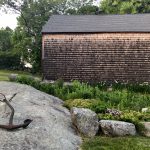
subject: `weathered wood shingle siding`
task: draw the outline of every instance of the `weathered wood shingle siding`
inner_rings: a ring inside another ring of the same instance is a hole
[[[65,81],[76,80],[93,82],[104,81],[115,81],[113,80],[128,82],[126,81],[133,82],[146,82],[144,81],[150,82],[150,33],[90,33],[82,34],[84,33],[76,34],[71,34],[43,34],[43,72],[46,79],[52,80],[56,80],[62,77]]]

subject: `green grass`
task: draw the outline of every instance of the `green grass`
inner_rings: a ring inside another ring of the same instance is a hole
[[[142,137],[113,137],[115,138],[109,137],[94,137],[96,138],[88,139],[84,139],[83,145],[82,146],[82,150],[150,150],[150,138]]]
[[[24,75],[28,75],[26,76],[32,75],[30,73],[21,71],[16,71],[4,70],[0,70],[0,81],[9,81],[8,75],[9,76],[11,74],[17,74],[21,76],[22,75],[23,76]]]

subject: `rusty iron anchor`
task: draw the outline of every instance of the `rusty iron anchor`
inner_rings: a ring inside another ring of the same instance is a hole
[[[15,97],[17,93],[16,93],[8,100],[7,100],[5,95],[2,93],[0,93],[0,96],[2,96],[2,99],[0,99],[1,102],[5,102],[7,106],[11,109],[11,113],[9,121],[9,124],[7,125],[0,125],[0,128],[12,131],[13,130],[21,128],[25,128],[33,121],[30,119],[26,119],[24,122],[24,123],[18,125],[14,125],[13,123],[13,119],[15,111],[11,104],[10,103],[11,100]]]

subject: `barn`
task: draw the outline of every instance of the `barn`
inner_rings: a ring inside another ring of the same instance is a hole
[[[126,14],[128,15],[55,15],[51,16],[47,23],[43,26],[42,33],[42,65],[44,78],[48,80],[53,80],[62,79],[65,81],[77,80],[91,83],[95,82],[108,81],[115,82],[113,81],[124,82],[150,82],[150,14],[136,14],[132,15]]]

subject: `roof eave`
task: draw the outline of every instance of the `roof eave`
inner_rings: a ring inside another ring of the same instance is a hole
[[[76,32],[44,32],[46,31],[42,32],[42,34],[84,34],[82,33],[86,34],[90,34],[101,33],[150,33],[150,31],[100,31],[88,32],[84,31],[86,32],[80,32],[82,31]]]

